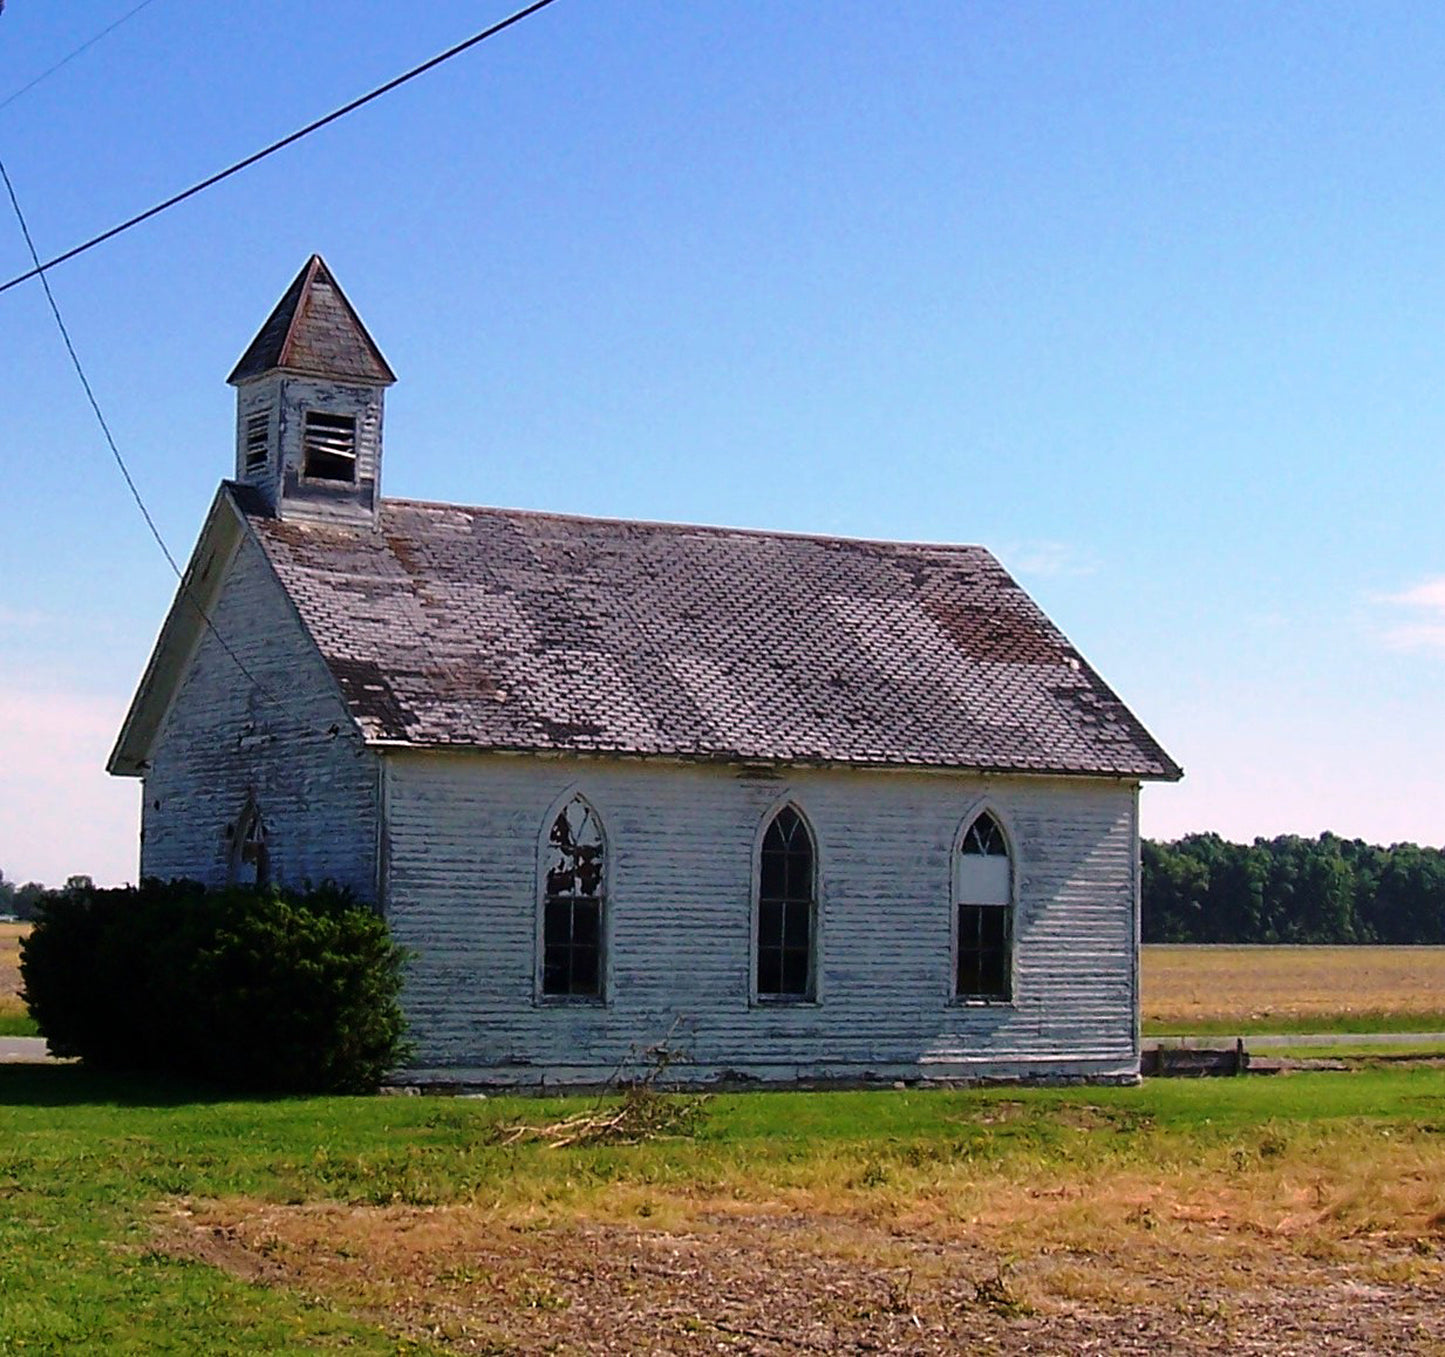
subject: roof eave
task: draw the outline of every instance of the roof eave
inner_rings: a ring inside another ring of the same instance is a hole
[[[763,769],[797,768],[806,769],[942,772],[982,776],[1061,778],[1132,782],[1174,782],[1183,778],[1183,770],[1171,763],[1167,770],[1153,771],[967,764],[925,760],[883,759],[774,758],[725,752],[711,753],[667,752],[603,749],[549,748],[520,745],[476,744],[458,741],[428,742],[364,735],[365,746],[383,754],[399,752],[516,757],[602,759],[753,767]]]
[[[149,767],[152,749],[207,626],[211,609],[246,530],[243,518],[223,486],[216,493],[106,765],[107,772],[115,776],[143,777]]]

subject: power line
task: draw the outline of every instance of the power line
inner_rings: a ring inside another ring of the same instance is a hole
[[[39,276],[51,311],[83,389],[126,484],[151,533],[178,578],[181,571],[152,518],[127,467],[81,363],[47,278],[42,271]],[[27,223],[4,163],[0,160],[0,173],[31,257],[38,264],[38,255]]]
[[[138,4],[19,89],[0,101],[0,110],[4,109],[75,59],[148,6],[154,0],[143,0]],[[0,0],[0,9],[4,1]]]
[[[73,248],[42,263],[36,257],[34,267],[0,285],[0,294],[78,256],[194,196],[285,148],[444,63],[550,5],[554,0],[535,1],[495,24],[242,160]]]
[[[47,278],[43,272],[38,273],[51,311],[73,366],[114,459],[151,534],[181,585],[181,593],[238,669],[260,694],[275,705],[284,709],[285,704],[271,694],[249,670],[219,631],[186,584],[183,573],[153,519],[127,466],[86,374]],[[38,255],[26,220],[4,163],[0,159],[0,174],[32,260],[38,264]]]

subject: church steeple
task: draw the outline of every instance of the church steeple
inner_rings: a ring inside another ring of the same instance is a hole
[[[397,379],[322,259],[314,254],[287,290],[230,375],[229,382],[237,388],[236,479],[257,489],[277,516],[368,523],[374,518],[380,483],[384,389]]]

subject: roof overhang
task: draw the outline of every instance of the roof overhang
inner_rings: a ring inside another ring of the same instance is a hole
[[[113,776],[145,776],[156,739],[164,724],[210,621],[211,614],[232,561],[249,528],[223,485],[215,497],[106,766]]]
[[[984,766],[910,760],[866,760],[799,758],[773,760],[723,751],[706,753],[631,751],[623,749],[577,749],[466,743],[457,741],[424,742],[366,735],[364,744],[379,755],[521,758],[550,761],[561,760],[639,762],[680,766],[727,766],[762,776],[782,776],[791,770],[844,771],[875,773],[964,775],[978,778],[1037,779],[1141,784],[1147,782],[1176,782],[1182,779],[1185,771],[1171,761],[1165,771],[1151,772],[1110,769],[1053,768],[1044,766]]]

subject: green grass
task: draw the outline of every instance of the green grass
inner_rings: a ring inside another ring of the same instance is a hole
[[[1289,1016],[1283,1015],[1241,1020],[1203,1019],[1186,1022],[1144,1021],[1143,1028],[1144,1037],[1179,1036],[1228,1036],[1353,1033],[1422,1033],[1445,1032],[1445,1012],[1408,1012],[1336,1013],[1320,1015]]]
[[[39,1034],[33,1019],[26,1013],[0,1013],[0,1037],[31,1037]]]
[[[358,1353],[424,1352],[338,1305],[284,1289],[255,1286],[156,1249],[155,1226],[174,1199],[242,1196],[277,1203],[329,1200],[365,1204],[478,1202],[545,1221],[599,1208],[619,1192],[741,1192],[765,1200],[799,1190],[885,1180],[945,1160],[1025,1174],[1133,1164],[1179,1167],[1278,1125],[1318,1138],[1398,1128],[1395,1135],[1424,1134],[1445,1117],[1445,1072],[1420,1067],[1268,1080],[1152,1081],[1138,1088],[751,1094],[715,1097],[696,1140],[558,1151],[538,1144],[498,1146],[490,1130],[497,1123],[547,1120],[588,1105],[579,1100],[319,1099],[219,1100],[168,1085],[97,1076],[75,1067],[0,1067],[0,1351],[270,1353],[345,1347]]]

